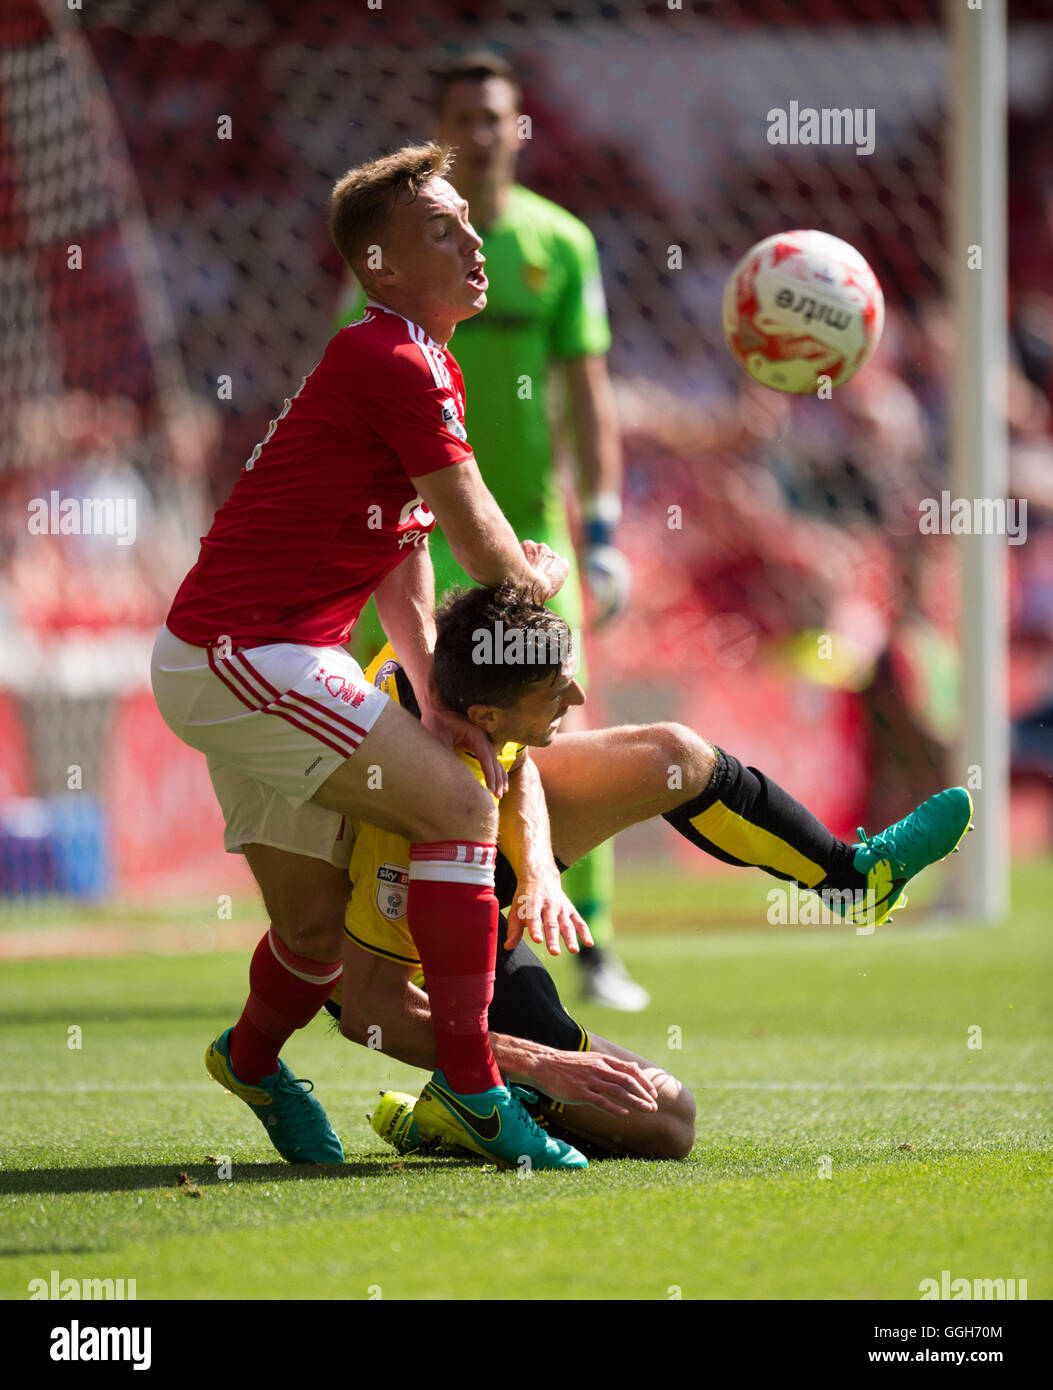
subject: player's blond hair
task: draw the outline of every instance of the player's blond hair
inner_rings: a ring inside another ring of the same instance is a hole
[[[368,246],[379,243],[378,239],[396,202],[414,200],[424,185],[433,178],[446,176],[453,164],[451,149],[433,142],[409,146],[350,170],[339,179],[333,189],[330,204],[329,229],[334,244],[353,273],[361,280],[369,276],[362,263]]]

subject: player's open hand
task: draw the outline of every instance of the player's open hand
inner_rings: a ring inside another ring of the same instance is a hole
[[[525,929],[531,941],[546,948],[552,956],[561,954],[561,939],[571,953],[578,953],[579,940],[587,946],[594,944],[588,927],[562,888],[558,871],[553,861],[550,869],[546,867],[532,874],[520,873],[516,902],[509,914],[509,925],[505,948],[510,951],[519,943]]]
[[[549,1049],[536,1064],[529,1082],[554,1100],[566,1104],[588,1104],[613,1115],[627,1115],[631,1110],[652,1112],[658,1109],[656,1088],[637,1064],[597,1052],[575,1053]]]
[[[569,561],[555,553],[547,545],[530,540],[524,540],[521,544],[524,555],[537,577],[537,601],[545,603],[559,591],[567,577],[570,568]]]
[[[472,754],[479,761],[488,789],[499,798],[508,790],[508,774],[499,761],[497,751],[484,732],[464,716],[449,708],[441,698],[433,679],[427,700],[420,701],[422,725],[448,747],[461,748]]]

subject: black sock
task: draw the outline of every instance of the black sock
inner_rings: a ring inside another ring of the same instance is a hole
[[[743,766],[734,756],[716,748],[717,764],[709,784],[703,793],[663,816],[685,838],[720,861],[742,867],[755,866],[780,879],[796,881],[800,886],[818,891],[827,888],[842,891],[866,888],[866,878],[852,865],[856,847],[834,837],[810,811],[757,769]]]

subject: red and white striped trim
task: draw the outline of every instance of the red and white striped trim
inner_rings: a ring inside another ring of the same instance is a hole
[[[486,886],[493,886],[496,860],[496,845],[477,842],[435,842],[410,846],[409,880],[460,882]]]
[[[441,842],[419,843],[410,846],[410,861],[417,860],[452,861],[483,864],[488,863],[492,866],[496,863],[496,844],[489,842],[445,841]]]
[[[447,392],[452,391],[452,383],[441,347],[420,327],[407,320],[409,324],[411,338],[419,346],[428,365],[435,385],[441,390]]]
[[[317,701],[293,691],[280,692],[257,671],[242,652],[223,658],[217,658],[210,647],[209,664],[214,673],[247,708],[256,712],[276,715],[345,757],[352,756],[368,731]]]
[[[339,979],[343,970],[342,962],[313,962],[297,956],[278,938],[272,926],[268,933],[268,943],[273,954],[285,970],[302,981],[319,985],[329,985]],[[294,960],[306,967],[300,970],[292,965]]]
[[[398,312],[381,305],[372,305],[402,319],[407,327],[409,338],[420,347],[431,372],[434,383],[442,390],[449,393],[453,388],[442,345],[433,340],[422,327]],[[371,302],[367,298],[367,306]]]

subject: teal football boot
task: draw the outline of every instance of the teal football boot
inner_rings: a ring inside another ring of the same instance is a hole
[[[330,1124],[322,1106],[310,1093],[314,1083],[297,1079],[283,1061],[279,1061],[279,1071],[252,1085],[240,1082],[233,1072],[229,1054],[229,1037],[232,1029],[228,1029],[208,1047],[205,1058],[206,1068],[212,1078],[233,1094],[245,1101],[261,1121],[273,1146],[282,1157],[291,1163],[341,1164],[345,1160],[341,1142]]]
[[[521,1100],[504,1086],[491,1088],[478,1094],[464,1095],[452,1091],[442,1072],[437,1070],[423,1090],[413,1110],[413,1118],[421,1135],[433,1139],[443,1139],[448,1146],[467,1149],[508,1168],[581,1169],[588,1167],[588,1160],[576,1148],[544,1132],[529,1115]]]
[[[904,888],[909,881],[923,869],[955,852],[966,832],[971,829],[973,806],[968,790],[958,787],[942,791],[929,798],[907,816],[876,835],[868,837],[860,826],[858,831],[860,842],[853,859],[855,870],[866,875],[866,902],[852,911],[846,911],[846,920],[873,926],[882,925],[893,911],[905,904]]]

